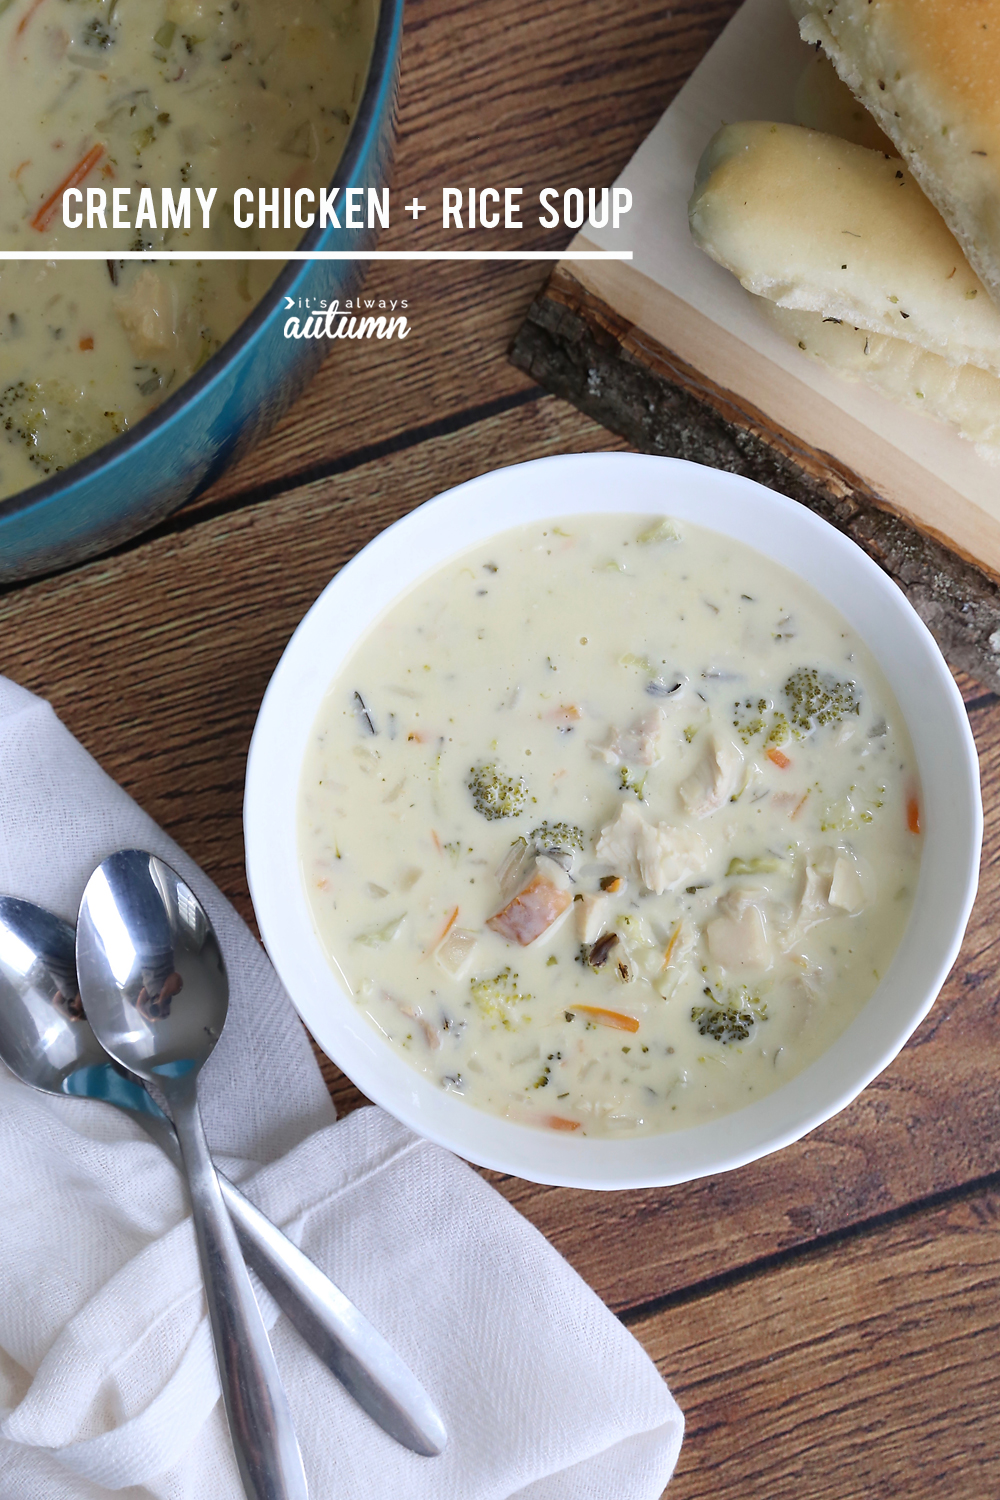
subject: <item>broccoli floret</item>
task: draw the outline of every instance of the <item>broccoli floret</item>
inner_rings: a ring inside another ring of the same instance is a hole
[[[532,995],[518,990],[518,975],[507,966],[493,977],[470,980],[470,991],[472,999],[484,1017],[493,1020],[510,1030],[513,1008],[532,999]]]
[[[729,992],[721,1004],[709,986],[703,991],[713,1004],[691,1007],[691,1018],[701,1036],[708,1036],[724,1045],[730,1045],[748,1040],[756,1024],[767,1019],[767,1006],[758,996],[751,995],[745,985],[737,992]]]
[[[476,767],[471,767],[468,788],[472,794],[476,811],[489,820],[516,816],[522,812],[528,796],[528,788],[523,778],[507,776],[499,772],[495,764],[486,764]]]
[[[561,848],[568,849],[575,848],[582,853],[584,845],[584,834],[581,827],[563,822],[551,823],[547,821],[531,832],[531,839],[540,848]]]
[[[779,745],[787,741],[791,735],[787,717],[780,710],[776,710],[768,699],[762,697],[756,700],[749,698],[735,703],[733,725],[745,746],[758,735],[764,735],[764,746]]]
[[[29,462],[45,475],[60,471],[122,432],[126,424],[119,412],[97,410],[93,400],[53,382],[47,387],[37,382],[17,381],[0,390],[0,433],[9,443],[22,445],[27,449]]]
[[[860,715],[861,707],[855,684],[849,681],[839,682],[830,675],[822,674],[816,669],[803,667],[794,672],[786,681],[783,691],[788,707],[788,716],[793,733],[798,737],[805,736],[819,726],[840,724],[849,713]]]
[[[644,792],[645,776],[638,778],[628,767],[622,766],[620,774],[620,789],[631,791],[640,800],[644,800]]]
[[[881,785],[867,792],[861,791],[853,784],[838,802],[826,804],[820,814],[820,826],[822,831],[845,831],[856,830],[872,823],[876,814],[883,806],[885,786]]]

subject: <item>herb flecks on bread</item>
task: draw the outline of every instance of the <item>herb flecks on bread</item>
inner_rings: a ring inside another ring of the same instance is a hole
[[[926,348],[954,364],[972,362],[1000,373],[1000,315],[939,214],[925,197],[902,162],[833,136],[791,125],[751,122],[726,126],[714,136],[702,156],[689,209],[691,231],[697,244],[736,276],[749,291],[790,309],[813,312]]]
[[[786,340],[848,379],[861,379],[896,401],[951,424],[965,437],[987,448],[1000,446],[1000,314],[940,215],[925,197],[901,160],[818,131],[766,122],[751,122],[720,129],[702,155],[688,212],[696,243],[761,300],[763,314]]]
[[[821,46],[853,93],[861,100],[904,157],[928,197],[940,211],[993,297],[1000,302],[1000,0],[821,0],[791,0],[803,39]]]

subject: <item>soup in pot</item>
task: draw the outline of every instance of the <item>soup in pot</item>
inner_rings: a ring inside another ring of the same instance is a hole
[[[281,262],[171,261],[170,250],[292,249],[304,231],[295,227],[237,228],[231,206],[236,189],[251,189],[255,223],[262,189],[284,215],[284,190],[310,189],[317,200],[336,170],[365,84],[379,0],[151,0],[0,0],[0,246],[8,250],[108,248],[106,261],[0,261],[0,498],[47,478],[137,423],[206,361],[239,326],[277,275]],[[62,222],[62,191],[69,187],[104,191],[104,222],[70,230]],[[115,250],[153,250],[154,262],[121,262]],[[157,226],[138,222],[143,188]],[[129,227],[114,227],[114,190],[131,190],[119,198],[119,219]],[[214,189],[209,228],[204,228],[202,205]],[[169,190],[173,212],[164,213],[163,190]],[[186,192],[190,224],[182,220]]]

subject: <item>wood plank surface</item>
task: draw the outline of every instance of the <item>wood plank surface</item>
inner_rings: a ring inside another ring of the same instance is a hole
[[[687,1431],[669,1500],[935,1500],[988,1500],[1000,1493],[1000,1453],[996,1441],[996,1416],[1000,1395],[1000,1196],[990,1191],[915,1217],[680,1302],[629,1324],[656,1360],[686,1413]]]

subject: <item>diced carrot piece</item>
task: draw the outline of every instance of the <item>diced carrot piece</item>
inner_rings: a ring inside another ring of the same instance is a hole
[[[48,228],[61,204],[63,194],[69,189],[77,187],[81,184],[101,159],[105,151],[104,145],[99,143],[91,148],[86,154],[73,168],[49,197],[39,208],[31,220],[32,227],[41,232]]]
[[[82,351],[91,351],[94,347],[94,340],[92,336],[87,336],[79,339],[79,349]]]
[[[32,2],[27,10],[20,20],[16,29],[16,35],[19,36],[23,34],[28,24],[35,12],[43,2],[43,0],[32,0]]]
[[[553,1115],[547,1117],[544,1122],[549,1128],[560,1131],[574,1131],[580,1128],[580,1122],[571,1120],[564,1117]]]
[[[777,767],[783,770],[788,769],[792,763],[791,759],[784,754],[781,750],[776,747],[771,747],[766,752],[767,758],[771,760]]]
[[[907,826],[910,832],[918,835],[921,831],[919,802],[917,796],[910,796],[907,802]]]
[[[540,936],[571,904],[571,895],[540,874],[536,875],[504,908],[489,919],[486,925],[504,937],[525,947]]]
[[[611,1028],[635,1033],[639,1028],[639,1022],[637,1018],[605,1008],[573,1004],[573,1010],[586,1014],[598,1024]]]

